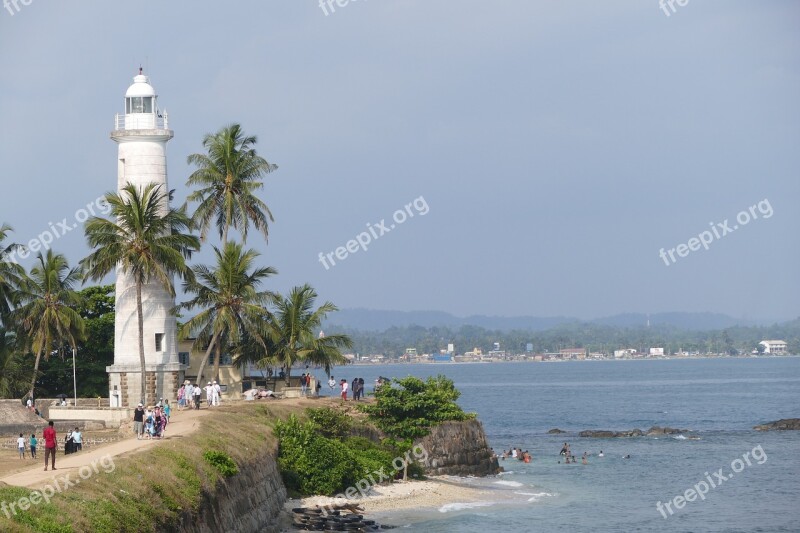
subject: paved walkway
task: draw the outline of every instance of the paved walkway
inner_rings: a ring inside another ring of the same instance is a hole
[[[124,440],[87,449],[74,454],[65,455],[60,450],[56,459],[56,470],[44,471],[44,445],[37,450],[37,466],[0,478],[0,484],[4,483],[16,486],[38,488],[46,484],[50,484],[55,476],[61,477],[67,474],[73,474],[72,479],[78,478],[78,471],[81,467],[94,464],[101,465],[101,458],[108,456],[115,457],[137,452],[149,447],[156,446],[161,442],[184,438],[194,432],[198,427],[198,419],[210,413],[210,409],[173,411],[164,439],[139,440],[134,436]],[[60,441],[63,441],[64,433],[58,435]]]

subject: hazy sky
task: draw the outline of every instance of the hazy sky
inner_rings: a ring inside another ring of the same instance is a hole
[[[123,95],[142,63],[170,117],[169,180],[180,203],[186,198],[187,155],[201,150],[202,136],[234,121],[256,136],[260,153],[281,168],[267,177],[263,196],[275,216],[268,245],[254,232],[248,240],[279,273],[269,285],[280,292],[307,281],[340,307],[447,311],[457,314],[605,316],[624,312],[711,311],[752,318],[800,317],[800,148],[800,2],[690,0],[686,5],[660,8],[657,0],[579,1],[353,0],[326,13],[315,0],[134,2],[23,0],[0,11],[0,160],[2,171],[0,221],[13,225],[15,242],[26,242],[65,218],[72,225],[79,210],[116,186],[117,145],[109,139],[115,113],[123,112]],[[75,262],[88,253],[81,229],[74,229],[51,245]],[[335,252],[363,232],[368,250]]]

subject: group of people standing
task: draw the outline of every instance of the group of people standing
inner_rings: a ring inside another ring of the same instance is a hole
[[[353,401],[357,401],[364,398],[365,382],[363,378],[354,378],[351,385],[346,379],[340,379],[339,381],[340,393],[342,401],[347,401],[348,392],[351,391]],[[329,386],[332,392],[336,387],[336,382],[334,376],[331,376],[328,382]]]
[[[219,406],[221,403],[221,386],[214,380],[208,382],[206,386],[201,388],[197,383],[193,384],[187,381],[179,389],[177,395],[178,405],[179,411],[187,407],[189,408],[200,409],[200,405],[204,391],[205,393],[207,406]]]

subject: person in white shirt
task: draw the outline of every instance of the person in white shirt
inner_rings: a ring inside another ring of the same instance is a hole
[[[219,406],[221,402],[221,388],[219,384],[214,380],[212,383],[212,404],[215,406]]]
[[[205,389],[207,405],[208,406],[210,407],[212,403],[213,390],[212,383],[208,382],[206,387],[203,389]]]
[[[347,380],[343,379],[340,381],[341,391],[341,395],[342,401],[347,401],[347,393],[349,386]]]
[[[198,384],[196,383],[193,388],[194,408],[199,411],[201,398],[202,391]]]
[[[22,433],[19,434],[18,443],[18,450],[19,448],[20,459],[24,459],[25,457],[25,438],[24,438]]]

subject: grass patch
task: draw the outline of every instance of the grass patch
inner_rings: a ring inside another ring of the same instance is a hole
[[[213,495],[220,478],[239,470],[238,465],[252,464],[277,451],[277,440],[271,432],[275,419],[302,412],[304,408],[288,403],[266,405],[249,402],[224,405],[199,420],[197,430],[186,438],[168,439],[142,451],[121,457],[114,457],[114,471],[108,473],[102,470],[80,484],[54,496],[49,504],[41,503],[9,519],[0,511],[0,533],[19,533],[40,532],[53,533],[75,533],[87,531],[102,533],[141,533],[174,530],[183,513],[197,511],[206,494]],[[0,490],[0,502],[11,502],[30,495],[32,489],[3,486]]]

